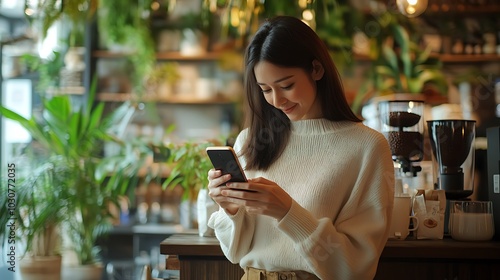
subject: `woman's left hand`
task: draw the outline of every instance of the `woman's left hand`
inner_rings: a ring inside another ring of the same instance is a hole
[[[276,218],[279,222],[288,212],[292,203],[292,199],[288,193],[275,183],[260,176],[259,178],[249,179],[247,183],[238,183],[232,182],[225,185],[230,189],[223,190],[221,195],[228,197],[232,203],[238,204],[246,207],[247,212],[252,213],[270,216]]]

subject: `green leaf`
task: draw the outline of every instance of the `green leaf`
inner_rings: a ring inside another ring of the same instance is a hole
[[[393,32],[395,41],[397,42],[400,49],[400,58],[402,62],[403,66],[403,72],[406,77],[411,77],[412,69],[412,62],[410,52],[410,40],[407,32],[403,26],[399,25],[393,25]]]
[[[34,119],[27,119],[15,112],[0,105],[0,111],[3,116],[16,122],[24,128],[29,131],[32,137],[40,141],[41,144],[45,147],[49,147],[51,143],[49,139],[44,132],[42,127],[39,126]]]
[[[408,89],[410,93],[417,93],[422,92],[423,87],[425,82],[418,78],[411,78],[407,80],[408,85]]]
[[[393,49],[386,45],[384,45],[382,49],[383,56],[387,62],[388,66],[391,68],[394,73],[399,73],[398,60],[396,54]]]
[[[393,71],[390,67],[382,65],[379,65],[375,67],[375,70],[377,74],[390,77],[392,78],[396,78],[398,74],[398,73]]]
[[[422,52],[418,52],[417,56],[415,60],[415,65],[420,65],[426,62],[430,55],[432,50],[431,46],[429,46]]]

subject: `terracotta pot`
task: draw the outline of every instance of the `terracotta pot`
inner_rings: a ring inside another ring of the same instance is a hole
[[[57,280],[61,279],[61,256],[44,256],[30,257],[26,256],[20,260],[20,269],[21,279],[26,280]]]

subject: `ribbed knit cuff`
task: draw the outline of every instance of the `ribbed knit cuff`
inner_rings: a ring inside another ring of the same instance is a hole
[[[240,206],[237,212],[233,215],[229,214],[230,213],[225,212],[230,219],[234,221],[235,220],[241,220],[244,215],[245,211],[246,210],[244,206]],[[224,209],[223,211],[225,211]]]
[[[291,207],[287,214],[284,216],[278,224],[278,228],[286,234],[295,242],[300,242],[310,237],[313,232],[315,231],[319,224],[319,221],[307,210],[302,207],[296,201],[292,201]]]
[[[233,225],[231,224],[237,223],[237,221],[243,219],[245,209],[244,207],[240,207],[237,212],[233,215],[227,213],[221,206],[218,211],[212,214],[209,220],[208,225],[210,227],[214,229],[218,227],[220,227],[220,229],[225,229],[229,228]]]

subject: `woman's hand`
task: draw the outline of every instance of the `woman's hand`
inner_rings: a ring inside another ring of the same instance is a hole
[[[222,208],[229,214],[233,215],[236,214],[240,206],[240,205],[231,202],[231,199],[221,194],[221,191],[227,189],[227,187],[223,185],[231,178],[230,173],[222,176],[222,172],[219,170],[211,169],[208,173],[208,178],[209,182],[208,186],[209,192],[210,197]]]
[[[222,196],[226,197],[225,203],[231,203],[234,205],[238,205],[245,206],[247,212],[252,213],[270,216],[277,219],[279,222],[288,212],[292,203],[292,199],[288,193],[275,183],[264,178],[260,177],[254,179],[250,179],[248,183],[239,183],[233,182],[227,183],[227,187],[220,190]]]

